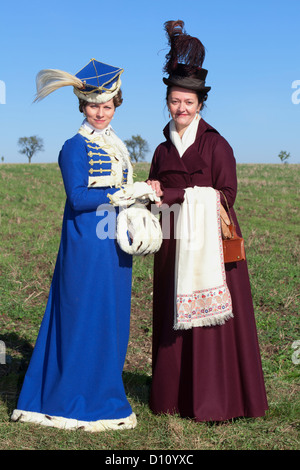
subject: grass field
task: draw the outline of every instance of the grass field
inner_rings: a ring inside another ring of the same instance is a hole
[[[239,192],[235,206],[246,244],[256,318],[269,406],[269,410],[264,418],[252,419],[239,419],[217,425],[212,423],[198,423],[175,416],[154,416],[148,408],[148,397],[151,380],[151,357],[152,256],[134,259],[131,333],[124,373],[124,381],[128,396],[138,419],[138,426],[134,430],[93,434],[44,428],[34,425],[10,422],[10,415],[14,407],[33,348],[46,303],[58,249],[65,196],[60,173],[57,164],[26,164],[14,165],[0,164],[1,227],[0,282],[0,338],[6,346],[5,364],[0,365],[0,449],[13,450],[191,450],[299,450],[299,391],[300,345],[295,350],[295,342],[300,340],[299,323],[300,292],[299,285],[300,238],[299,227],[299,197],[300,165],[238,165]],[[147,177],[148,164],[136,164],[137,180]]]

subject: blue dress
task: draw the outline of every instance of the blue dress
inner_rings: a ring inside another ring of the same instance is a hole
[[[115,208],[109,205],[108,195],[116,191],[115,187],[88,187],[90,167],[88,154],[92,145],[79,133],[64,144],[59,156],[59,163],[67,197],[64,213],[61,240],[47,305],[35,347],[19,398],[17,407],[12,416],[13,420],[40,422],[45,425],[45,414],[50,426],[55,426],[53,417],[61,417],[64,424],[56,427],[68,427],[75,419],[79,424],[103,420],[124,420],[117,425],[122,427],[127,417],[134,416],[124,390],[122,374],[129,337],[132,258],[118,247],[112,228],[116,218]],[[102,236],[106,229],[108,236]],[[135,425],[131,418],[131,428]]]

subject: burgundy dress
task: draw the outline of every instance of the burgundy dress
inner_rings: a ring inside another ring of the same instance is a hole
[[[153,363],[150,408],[155,413],[178,414],[183,417],[189,417],[198,421],[221,421],[241,416],[250,417],[263,416],[268,408],[255,322],[247,265],[246,261],[226,264],[226,277],[232,300],[234,318],[228,320],[222,325],[207,327],[195,327],[188,330],[174,330],[174,280],[176,243],[171,227],[171,236],[164,239],[161,249],[155,256],[154,265],[153,332]],[[231,147],[217,131],[201,119],[199,125],[195,141],[181,157],[169,137],[168,124],[164,130],[166,141],[157,147],[152,161],[149,178],[159,180],[164,190],[163,203],[169,205],[182,203],[184,198],[184,188],[196,186],[208,186],[223,191],[227,198],[233,218],[237,227],[237,233],[241,234],[233,208],[237,190],[236,164]],[[170,218],[170,212],[162,209],[162,217],[166,216]]]

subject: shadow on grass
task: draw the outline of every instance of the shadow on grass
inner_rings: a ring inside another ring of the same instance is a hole
[[[151,377],[150,377],[144,373],[138,372],[137,371],[133,372],[125,371],[127,372],[123,372],[123,380],[126,393],[135,400],[142,404],[148,404],[149,400],[151,380]]]
[[[5,364],[0,364],[0,396],[2,400],[6,404],[9,416],[16,406],[18,397],[20,392],[28,365],[33,352],[33,347],[28,341],[20,337],[15,333],[8,333],[0,336],[0,340],[5,343],[7,353]],[[126,371],[123,375],[124,386],[127,394],[137,401],[142,404],[148,404],[151,381],[151,377],[142,372],[136,371],[132,372]]]
[[[6,350],[5,359],[5,363],[0,365],[0,397],[7,405],[8,413],[10,414],[16,406],[17,401],[28,365],[33,351],[33,346],[26,340],[20,337],[15,333],[8,333],[0,335],[0,340],[4,342]]]

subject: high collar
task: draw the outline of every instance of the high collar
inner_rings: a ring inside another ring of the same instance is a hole
[[[195,142],[200,139],[200,138],[207,130],[211,130],[215,131],[215,129],[211,126],[210,126],[202,117],[199,122],[198,128],[195,140]],[[170,121],[165,127],[163,130],[163,133],[167,140],[170,141],[170,132],[169,127]]]
[[[113,130],[110,124],[105,128],[103,129],[98,129],[91,125],[87,120],[88,119],[84,119],[82,126],[87,132],[96,136],[97,135],[101,135],[106,134],[104,135],[109,135]]]
[[[191,122],[185,130],[181,138],[176,129],[176,125],[174,120],[171,120],[169,124],[169,136],[172,142],[175,146],[180,156],[182,156],[189,147],[194,143],[198,128],[199,122],[201,118],[197,113]]]
[[[161,171],[167,171],[172,170],[191,174],[202,170],[207,167],[207,164],[203,158],[201,151],[201,146],[200,144],[202,136],[207,132],[212,131],[217,133],[217,131],[205,121],[201,118],[199,122],[198,128],[195,140],[193,144],[187,149],[181,158],[176,148],[173,144],[170,138],[169,123],[165,126],[163,132],[166,138],[166,146],[172,157],[161,162]]]

